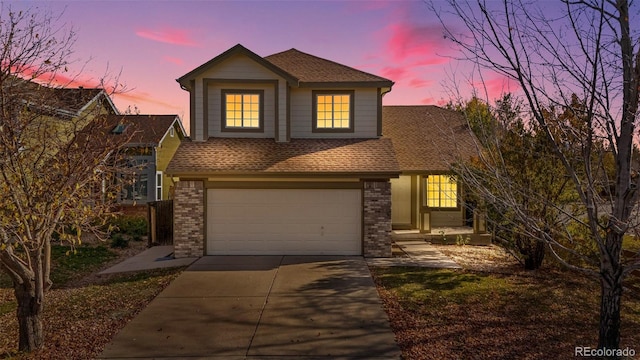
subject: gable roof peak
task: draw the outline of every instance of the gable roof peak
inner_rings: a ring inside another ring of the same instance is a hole
[[[164,136],[176,122],[180,128],[180,130],[184,135],[184,130],[179,116],[175,114],[163,114],[159,115],[149,114],[127,114],[123,115],[109,115],[106,120],[112,125],[112,129],[120,131],[116,133],[132,132],[133,136],[128,145],[136,144],[155,145],[160,143]]]
[[[297,83],[298,79],[294,78],[287,72],[271,63],[239,43],[224,52],[201,65],[176,80],[180,84],[183,89],[188,89],[189,81],[193,79],[210,68],[220,63],[237,54],[241,54],[246,56],[278,75],[282,76],[290,82]]]

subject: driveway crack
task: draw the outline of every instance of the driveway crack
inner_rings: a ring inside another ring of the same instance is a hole
[[[258,320],[255,327],[245,354],[245,358],[249,356],[249,352],[251,348],[256,334],[261,322],[264,311],[269,300],[270,295],[281,265],[282,265],[285,256],[282,256],[279,263],[277,268],[274,274],[266,296],[259,314]]]

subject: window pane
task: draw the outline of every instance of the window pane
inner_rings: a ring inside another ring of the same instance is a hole
[[[333,107],[331,103],[327,103],[325,106],[325,111],[330,112],[332,111]]]
[[[445,208],[453,208],[457,207],[457,180],[453,177],[449,175],[430,175],[427,179],[427,183],[425,188],[427,199],[427,206]]]
[[[225,100],[226,102],[226,112],[225,127],[232,127],[259,128],[260,124],[260,95],[258,94],[244,93],[246,94],[226,94]]]
[[[327,128],[348,129],[350,126],[350,107],[351,95],[316,95],[316,117],[317,121],[316,126],[318,128]]]

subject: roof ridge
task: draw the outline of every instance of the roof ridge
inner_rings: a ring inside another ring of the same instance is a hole
[[[385,78],[356,68],[351,66],[347,65],[328,59],[318,56],[299,50],[295,48],[291,48],[291,49],[283,51],[270,55],[264,57],[264,59],[270,62],[269,58],[275,56],[283,54],[289,52],[296,52],[304,55],[336,65],[345,68],[356,71],[362,74],[369,76],[373,76],[385,81],[392,81]],[[286,70],[275,64],[274,65],[280,67],[284,71],[288,73]]]

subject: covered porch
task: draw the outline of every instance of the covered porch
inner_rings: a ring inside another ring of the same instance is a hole
[[[464,201],[464,193],[462,185],[454,175],[443,173],[424,173],[404,173],[397,179],[391,179],[392,207],[392,240],[396,241],[409,240],[422,240],[442,244],[463,244],[486,245],[491,243],[491,235],[487,233],[486,224],[483,214]]]

